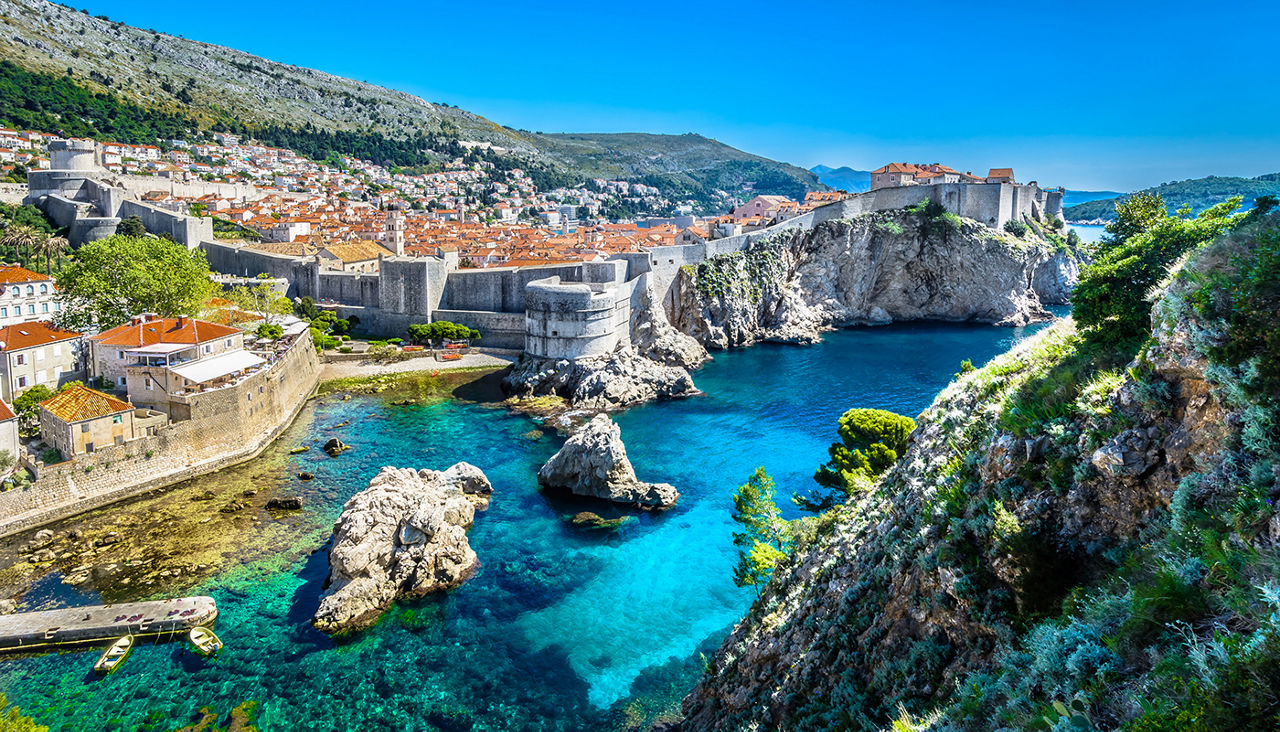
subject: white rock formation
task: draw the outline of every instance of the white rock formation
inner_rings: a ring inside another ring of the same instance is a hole
[[[1050,317],[1041,304],[1064,302],[1079,272],[1074,259],[1055,252],[1050,245],[1031,236],[1023,240],[964,219],[956,228],[903,211],[862,215],[853,219],[826,222],[811,230],[785,231],[742,252],[714,257],[678,275],[672,321],[676,327],[713,349],[743,346],[764,340],[805,343],[818,340],[823,332],[838,327],[918,319],[969,320],[1018,325]]]
[[[620,429],[606,414],[600,414],[584,425],[568,439],[563,447],[539,470],[538,479],[543,486],[568,490],[577,495],[599,498],[619,503],[662,509],[669,508],[675,504],[679,495],[673,486],[663,483],[654,484],[639,481],[629,460],[620,433]]]
[[[469,463],[458,463],[444,472],[384,467],[365,489],[348,500],[334,528],[334,539],[330,554],[331,575],[312,624],[328,633],[367,628],[399,597],[414,597],[454,588],[473,576],[480,564],[466,537],[466,530],[472,525],[475,510],[487,508],[492,487],[485,475]]]

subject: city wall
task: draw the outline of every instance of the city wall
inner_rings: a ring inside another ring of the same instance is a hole
[[[178,399],[190,410],[191,419],[159,428],[154,435],[99,450],[63,463],[38,467],[38,480],[29,487],[0,493],[0,536],[5,536],[80,513],[226,467],[256,456],[290,425],[316,386],[320,366],[309,333],[304,332],[280,359],[235,386]]]

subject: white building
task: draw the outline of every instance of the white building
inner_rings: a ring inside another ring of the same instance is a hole
[[[0,265],[0,326],[38,320],[48,320],[60,313],[60,304],[57,299],[56,287],[49,276],[37,273],[16,265]]]

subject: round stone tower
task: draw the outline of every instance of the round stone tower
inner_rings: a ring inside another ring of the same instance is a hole
[[[49,143],[51,170],[86,171],[91,171],[98,168],[96,157],[96,143],[91,140],[70,139],[72,140],[56,140]]]

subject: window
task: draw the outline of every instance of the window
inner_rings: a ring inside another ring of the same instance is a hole
[[[42,303],[41,306],[41,312],[44,313],[48,313],[49,311],[49,307],[48,303]]]
[[[212,347],[211,345],[207,344],[202,347],[202,353],[207,354],[211,353]]]
[[[40,294],[47,294],[48,290],[48,288],[47,284],[41,284],[39,290]]]
[[[26,294],[29,295],[33,295],[35,294],[35,290],[34,286],[30,285],[26,285]]]
[[[54,357],[59,357],[62,355],[61,348],[61,344],[53,344],[53,353]]]
[[[41,348],[35,352],[35,359],[38,363],[38,361],[43,361],[45,357],[45,349]]]
[[[54,302],[53,308],[55,312],[59,312],[60,310],[60,303],[58,302]]]
[[[113,415],[112,420],[112,424],[122,424],[122,415],[116,414],[118,415]]]
[[[35,308],[34,304],[28,304],[27,309],[27,313],[30,314],[35,314]]]
[[[228,348],[231,348],[233,343],[232,339],[228,338],[225,342],[225,346]]]
[[[8,315],[8,308],[6,307],[0,307],[0,317],[7,317]]]
[[[26,354],[17,354],[15,358],[15,363],[18,365],[22,365],[26,363]]]
[[[46,371],[41,370],[36,373],[36,383],[39,384],[44,383],[47,379]]]
[[[90,425],[86,422],[87,423],[82,423],[81,428],[82,433],[88,433],[90,430]]]
[[[27,385],[27,376],[20,376],[17,380],[17,386],[20,388],[25,388]]]
[[[149,391],[153,389],[153,383],[151,379],[147,377],[144,382],[144,389]]]

